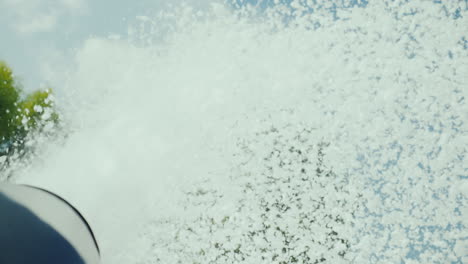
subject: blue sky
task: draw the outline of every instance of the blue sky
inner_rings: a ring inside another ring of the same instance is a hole
[[[93,37],[105,37],[116,34],[126,36],[129,26],[135,25],[137,16],[149,16],[162,9],[170,3],[175,4],[183,2],[202,9],[214,2],[221,3],[225,0],[178,0],[174,1],[152,0],[129,1],[125,0],[102,0],[98,1],[84,0],[0,0],[0,36],[2,36],[0,43],[0,60],[6,61],[12,68],[26,91],[36,89],[41,86],[58,85],[47,83],[46,77],[47,65],[72,63],[74,52],[80,48],[86,39]],[[239,5],[252,4],[263,8],[274,5],[274,0],[233,0]],[[351,0],[345,2],[353,5],[366,5],[366,0]],[[281,3],[288,3],[292,0],[280,0]]]
[[[44,85],[49,85],[44,73],[48,70],[47,65],[72,63],[74,52],[82,46],[85,40],[91,37],[105,37],[116,34],[126,36],[128,27],[137,24],[136,16],[150,16],[170,3],[175,4],[185,2],[200,8],[206,8],[211,3],[216,2],[221,3],[225,0],[177,0],[173,1],[153,0],[130,1],[126,0],[102,0],[98,1],[84,0],[0,0],[0,36],[2,36],[0,43],[0,60],[5,60],[13,69],[15,73],[27,91],[32,90]],[[366,6],[367,0],[331,0],[332,4],[329,12],[333,12],[338,6]],[[262,8],[274,5],[275,0],[232,0],[240,5],[249,4],[258,5]],[[293,0],[278,0],[282,3],[288,3]]]
[[[2,36],[0,43],[0,60],[4,60],[11,66],[23,85],[26,91],[34,89],[47,84],[43,77],[44,62],[65,61],[70,60],[74,51],[78,49],[86,39],[93,36],[104,37],[114,34],[125,35],[129,26],[135,21],[136,16],[149,15],[161,9],[166,5],[168,1],[156,0],[142,0],[138,1],[118,0],[102,0],[98,1],[78,0],[0,0],[0,36]],[[193,4],[200,6],[206,5],[217,0],[207,0],[197,1],[193,0]]]

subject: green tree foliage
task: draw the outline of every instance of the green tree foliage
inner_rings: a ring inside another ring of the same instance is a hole
[[[5,63],[0,61],[0,143],[11,138],[15,133],[17,129],[16,119],[18,112],[18,108],[17,104],[19,100],[20,96],[20,89],[13,77],[12,71]]]
[[[19,84],[15,79],[11,69],[6,63],[0,61],[0,156],[11,149],[15,145],[21,148],[21,143],[28,134],[32,131],[41,131],[45,128],[50,127],[57,124],[59,120],[59,116],[55,110],[52,93],[51,89],[35,91],[28,95],[24,96]]]
[[[51,95],[51,90],[49,89],[44,91],[36,91],[29,95],[24,100],[19,103],[20,115],[23,119],[17,121],[17,126],[22,128],[22,130],[27,131],[33,129],[41,129],[47,124],[52,123],[50,122],[57,123],[59,119],[58,115],[53,109],[53,101]]]

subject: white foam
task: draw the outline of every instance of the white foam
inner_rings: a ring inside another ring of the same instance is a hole
[[[467,61],[466,50],[458,43],[466,30],[466,16],[456,20],[444,17],[442,8],[434,3],[415,6],[420,12],[410,18],[402,15],[410,5],[399,8],[387,7],[379,3],[369,4],[365,9],[357,8],[338,11],[338,15],[349,19],[336,21],[324,10],[289,21],[289,27],[284,25],[284,7],[271,8],[269,15],[245,15],[219,5],[202,13],[187,6],[153,17],[145,17],[146,28],[127,39],[96,37],[88,39],[75,55],[73,63],[56,69],[54,74],[60,82],[62,97],[57,99],[70,133],[63,144],[50,144],[42,148],[42,158],[16,174],[18,181],[41,186],[56,192],[78,207],[96,231],[106,263],[145,263],[144,254],[149,242],[137,236],[146,223],[159,216],[178,215],[183,208],[177,207],[183,192],[195,183],[214,176],[221,187],[227,176],[236,139],[240,137],[252,137],[252,133],[263,126],[259,121],[300,123],[316,128],[316,137],[332,143],[328,158],[338,172],[346,172],[357,178],[377,175],[386,161],[396,159],[396,153],[390,151],[390,145],[396,141],[406,150],[400,158],[399,171],[385,174],[390,179],[402,178],[394,187],[399,188],[418,175],[425,176],[416,165],[436,145],[442,147],[442,158],[425,162],[439,166],[438,176],[449,159],[455,161],[450,181],[444,180],[444,184],[457,184],[454,174],[463,173],[461,162],[455,160],[457,154],[463,153],[463,134],[451,129],[451,115],[463,122],[458,130],[466,130],[467,108],[463,101]],[[443,133],[439,134],[418,128],[412,120],[424,128],[442,123]],[[405,205],[403,217],[421,225]],[[371,167],[365,167],[355,158],[363,154]],[[406,249],[394,249],[396,256],[404,256]],[[439,217],[431,219],[431,224],[444,224]],[[428,190],[412,194],[423,199]],[[383,250],[384,245],[376,244],[370,250]],[[378,201],[374,201],[379,209],[384,205]],[[368,240],[362,238],[363,249]],[[317,23],[321,24],[320,28],[312,30]],[[404,204],[412,199],[401,198]],[[366,259],[371,253],[358,256]],[[445,137],[443,145],[436,143]],[[446,56],[450,50],[454,58]],[[413,42],[408,34],[418,40]]]

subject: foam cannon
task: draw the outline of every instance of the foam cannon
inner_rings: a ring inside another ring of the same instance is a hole
[[[53,193],[40,188],[24,185],[19,185],[0,183],[0,264],[98,264],[100,259],[99,248],[91,228],[79,211],[64,199]]]

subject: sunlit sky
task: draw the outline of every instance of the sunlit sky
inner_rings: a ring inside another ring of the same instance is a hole
[[[169,3],[176,4],[180,1],[146,0],[133,1],[123,0],[101,0],[97,1],[83,0],[0,0],[0,60],[6,61],[12,68],[26,91],[34,89],[44,85],[50,85],[44,77],[44,72],[47,64],[70,61],[75,50],[80,48],[84,41],[92,36],[103,37],[116,34],[126,36],[128,27],[134,24],[137,16],[149,16],[162,9]],[[188,0],[189,4],[204,8],[210,3],[219,0]]]
[[[21,83],[26,91],[30,91],[39,87],[52,86],[56,89],[60,89],[58,84],[49,82],[46,72],[50,71],[51,65],[66,65],[73,62],[74,53],[81,48],[85,41],[92,37],[108,37],[112,35],[127,36],[128,28],[136,25],[138,16],[146,16],[150,17],[171,5],[176,5],[184,3],[199,9],[208,9],[211,4],[215,3],[219,4],[229,2],[224,0],[141,0],[137,1],[121,0],[101,0],[97,1],[85,0],[0,0],[0,60],[4,60],[12,67],[17,78]],[[262,6],[273,5],[273,0],[260,1],[256,0],[237,0],[232,2],[242,5],[248,3]],[[349,5],[365,5],[368,1],[362,0],[349,0]],[[291,2],[291,0],[281,0],[281,2]]]

